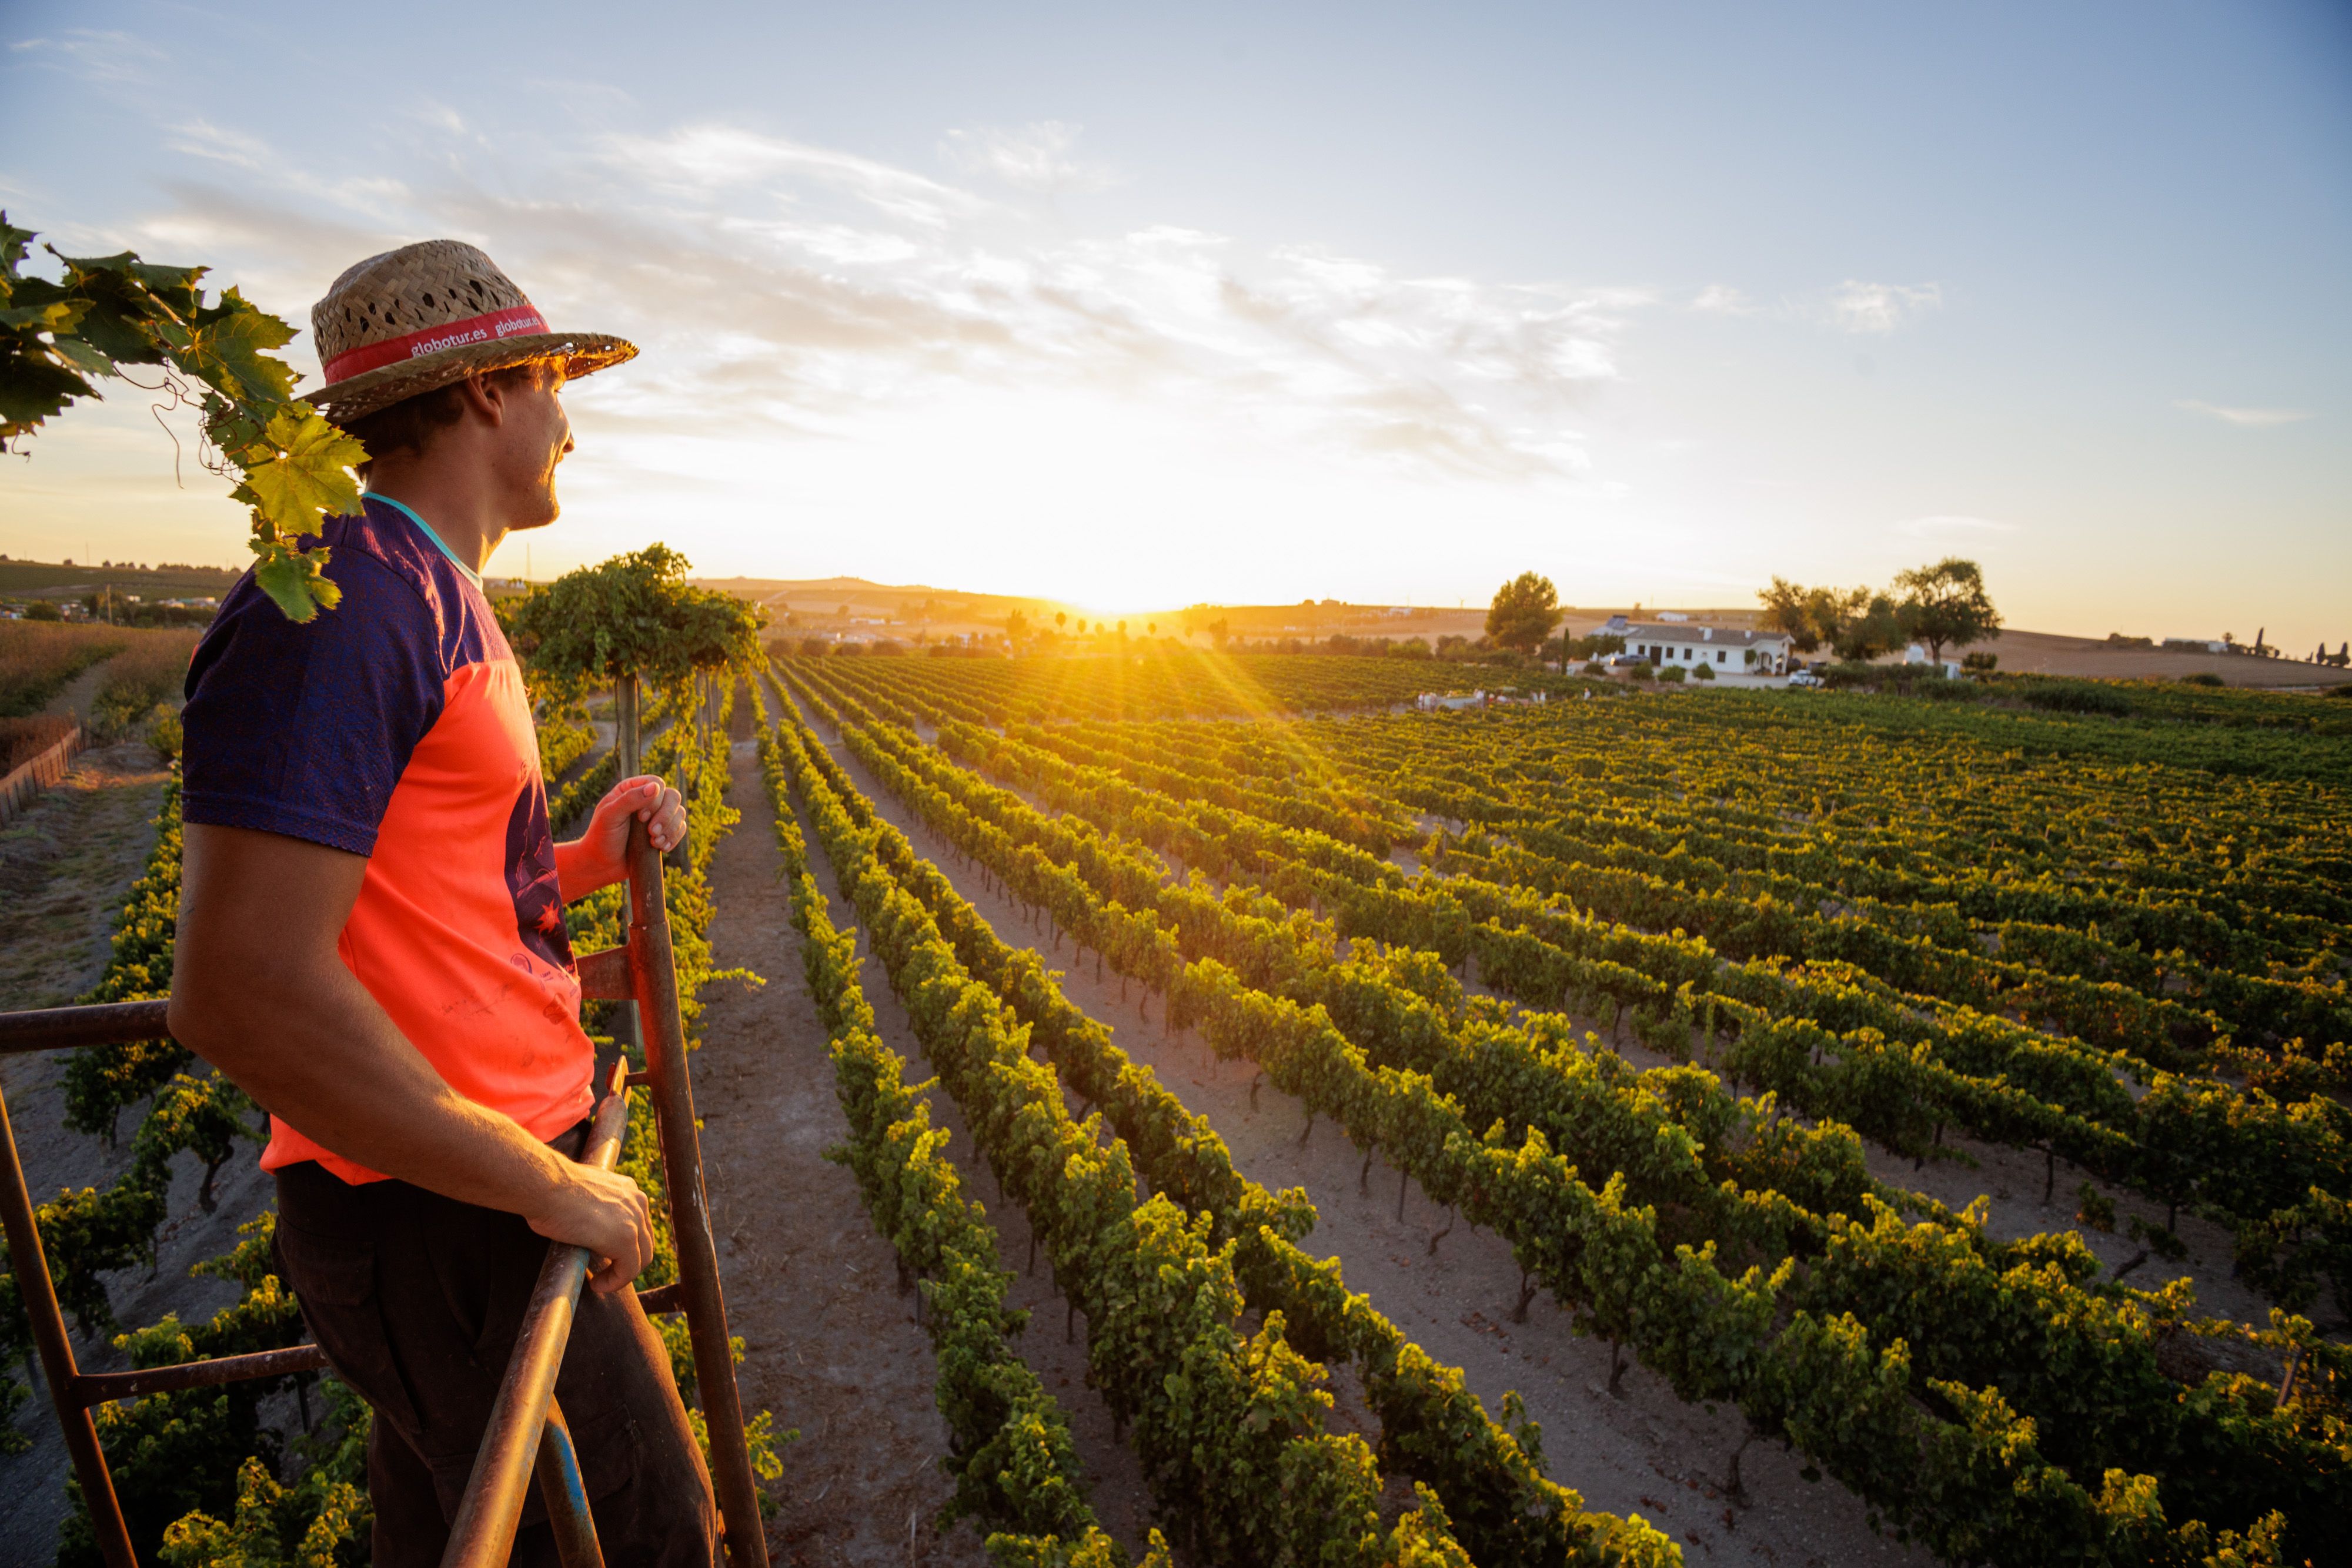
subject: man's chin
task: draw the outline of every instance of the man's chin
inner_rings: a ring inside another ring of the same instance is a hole
[[[543,512],[530,520],[517,521],[510,526],[509,532],[529,531],[548,527],[560,517],[560,506],[551,495],[548,499]]]

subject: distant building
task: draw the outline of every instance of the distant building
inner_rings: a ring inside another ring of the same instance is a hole
[[[1687,613],[1669,611],[1657,612],[1657,619],[1663,622],[1686,622],[1690,620]]]
[[[1783,632],[1726,629],[1685,623],[1672,625],[1630,625],[1612,633],[1625,637],[1628,653],[1654,665],[1712,665],[1718,674],[1785,674],[1790,653],[1790,638]]]
[[[2166,637],[2159,645],[2163,651],[2221,653],[2229,651],[2229,644],[2222,641],[2214,639]]]

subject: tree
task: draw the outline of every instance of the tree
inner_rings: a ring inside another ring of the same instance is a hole
[[[1910,635],[1902,607],[1887,594],[1870,595],[1866,608],[1857,614],[1850,614],[1843,619],[1831,643],[1842,660],[1864,663],[1900,647]]]
[[[1028,617],[1023,612],[1016,610],[1008,614],[1006,622],[1006,634],[1009,642],[1017,643],[1028,636],[1030,629]]]
[[[1486,635],[1496,644],[1524,654],[1532,653],[1544,643],[1562,615],[1555,587],[1547,578],[1528,570],[1498,589],[1490,606],[1486,623]]]
[[[1931,658],[1940,663],[1946,644],[1963,645],[1999,637],[2002,622],[1985,589],[1981,569],[1977,562],[1952,556],[1932,565],[1904,571],[1895,578],[1894,587],[1901,596],[1900,612],[1908,633],[1927,643]]]
[[[1055,615],[1055,622],[1057,629],[1066,628],[1068,619],[1066,612],[1056,612]],[[1081,630],[1083,630],[1083,622],[1081,622]]]
[[[1775,575],[1769,589],[1758,592],[1764,608],[1761,620],[1765,627],[1790,636],[1794,652],[1811,653],[1825,643],[1835,644],[1850,622],[1866,614],[1873,596],[1866,588],[1840,590],[1825,587],[1805,588]]]
[[[765,622],[765,609],[721,591],[693,587],[684,580],[690,563],[683,555],[659,543],[578,570],[532,591],[501,614],[510,640],[532,673],[571,690],[609,683],[615,688],[623,768],[635,771],[637,698],[641,684],[674,694],[683,712],[685,688],[697,673],[756,670],[761,660],[759,634]]]

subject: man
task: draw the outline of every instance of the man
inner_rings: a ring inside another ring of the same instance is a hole
[[[709,1482],[659,1341],[629,1288],[655,1247],[647,1201],[631,1179],[576,1164],[591,1108],[593,1058],[561,904],[620,879],[632,821],[667,850],[685,830],[680,798],[654,777],[621,780],[576,841],[552,841],[530,713],[515,661],[481,591],[480,570],[507,532],[555,520],[554,469],[573,444],[558,394],[564,381],[633,357],[634,346],[604,335],[556,334],[479,250],[437,240],[373,256],[340,277],[311,318],[327,383],[312,399],[370,448],[362,511],[322,528],[341,603],[307,624],[290,623],[248,578],[229,595],[191,664],[184,716],[183,884],[170,1018],[173,1033],[269,1112],[280,1267],[321,1347],[374,1410],[369,1456],[377,1568],[438,1563],[548,1241],[584,1245],[594,1263],[557,1385],[609,1561],[709,1565],[718,1536]],[[534,1487],[513,1561],[553,1563],[555,1549]]]

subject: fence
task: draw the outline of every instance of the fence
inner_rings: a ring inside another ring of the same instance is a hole
[[[4,825],[38,793],[61,779],[74,757],[88,747],[87,731],[78,726],[52,747],[10,771],[0,782],[0,825]]]
[[[730,1568],[766,1568],[767,1555],[734,1375],[708,1209],[658,853],[636,821],[629,843],[628,925],[624,946],[583,956],[578,966],[586,998],[635,1002],[646,1049],[644,1072],[615,1063],[583,1159],[610,1169],[626,1133],[628,1093],[642,1085],[653,1094],[680,1280],[641,1299],[647,1312],[686,1312]],[[443,1568],[491,1568],[509,1560],[530,1479],[537,1476],[564,1568],[602,1568],[593,1521],[554,1385],[589,1261],[583,1248],[551,1244],[450,1536]],[[123,1517],[89,1410],[99,1404],[183,1388],[331,1369],[315,1343],[126,1373],[84,1373],[78,1368],[47,1262],[5,1103],[0,1102],[0,1220],[47,1385],[108,1568],[138,1568]],[[0,1055],[168,1039],[167,1002],[157,1000],[0,1014]]]

